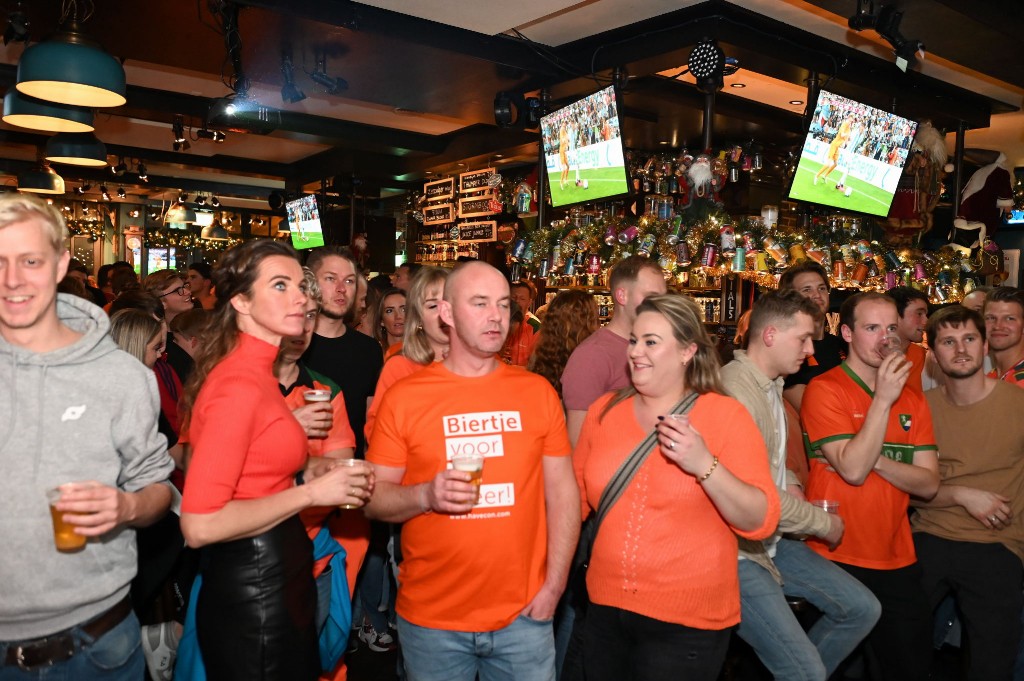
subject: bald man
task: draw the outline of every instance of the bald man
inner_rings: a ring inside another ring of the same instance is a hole
[[[492,681],[506,679],[513,668],[517,678],[554,680],[555,660],[552,617],[565,585],[580,526],[580,509],[563,414],[557,394],[543,378],[496,360],[509,329],[510,287],[499,271],[484,263],[472,262],[458,267],[447,280],[440,318],[452,328],[450,352],[444,361],[429,366],[393,386],[383,397],[366,459],[374,463],[378,484],[366,514],[371,518],[404,524],[397,610],[404,660],[411,678],[423,681]],[[482,460],[482,475],[468,472]]]

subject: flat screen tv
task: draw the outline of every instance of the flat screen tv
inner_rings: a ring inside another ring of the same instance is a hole
[[[789,193],[789,198],[879,216],[887,216],[917,130],[916,122],[822,89],[819,95]]]
[[[550,195],[553,207],[560,207],[610,198],[628,193],[628,176],[620,127],[619,105],[615,86],[609,86],[542,117],[541,122],[542,151],[546,164]]]
[[[285,203],[292,244],[296,249],[307,249],[325,245],[317,199],[315,195],[307,195],[297,199]]]

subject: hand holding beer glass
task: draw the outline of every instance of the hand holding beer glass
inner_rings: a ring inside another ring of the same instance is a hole
[[[294,410],[293,414],[303,428],[308,438],[323,439],[327,437],[333,424],[333,408],[331,402],[331,390],[306,390],[303,394],[305,402],[304,406]]]
[[[475,487],[475,497],[473,505],[479,504],[480,486],[482,482],[482,472],[484,463],[484,459],[483,455],[477,454],[460,454],[453,457],[451,461],[454,470],[471,474],[470,475],[469,483]]]
[[[364,460],[356,459],[326,459],[316,467],[317,473],[315,478],[308,479],[307,484],[314,497],[313,506],[338,506],[344,509],[354,509],[364,506],[372,494],[375,479],[372,466]]]
[[[47,490],[46,494],[50,509],[54,533],[54,540],[57,550],[63,552],[76,552],[85,547],[87,536],[75,532],[76,525],[65,521],[65,516],[81,515],[58,510],[57,505],[61,500],[64,492],[71,489],[76,483],[69,483]]]

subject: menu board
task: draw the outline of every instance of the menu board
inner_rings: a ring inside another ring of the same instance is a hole
[[[454,193],[455,181],[454,177],[444,179],[426,183],[424,185],[424,195],[427,201],[434,201],[445,200],[454,198]]]
[[[423,225],[429,225],[441,224],[454,221],[454,205],[450,203],[444,203],[431,206],[426,206],[423,210]]]
[[[488,168],[484,170],[472,171],[460,174],[460,193],[464,193],[473,192],[490,188],[489,180],[494,173],[493,169]]]
[[[494,196],[490,193],[459,199],[459,218],[466,218],[479,217],[493,215],[496,211],[491,209],[490,204]]]
[[[459,225],[459,241],[463,243],[486,242],[491,242],[496,241],[497,227],[497,221],[481,221],[477,222],[466,222]]]

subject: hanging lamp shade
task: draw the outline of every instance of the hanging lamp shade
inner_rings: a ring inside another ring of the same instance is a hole
[[[47,140],[44,157],[51,162],[92,167],[101,167],[107,165],[106,147],[93,133],[59,133]]]
[[[201,238],[209,240],[229,240],[229,235],[226,229],[219,224],[215,223],[214,224],[204,227],[201,232]]]
[[[166,224],[192,224],[196,222],[197,218],[194,210],[180,203],[177,203],[170,206],[164,216],[163,221]]]
[[[16,88],[23,94],[45,100],[73,106],[94,107],[115,107],[126,103],[126,78],[122,65],[98,45],[81,34],[75,22],[70,22],[66,29],[44,42],[32,45],[25,50],[18,63]]]
[[[93,132],[94,115],[91,109],[63,105],[26,96],[11,87],[3,98],[3,121],[14,126],[47,132],[67,132],[72,133]]]
[[[65,184],[62,177],[44,163],[41,163],[17,175],[18,191],[46,194],[63,194],[65,190]]]

